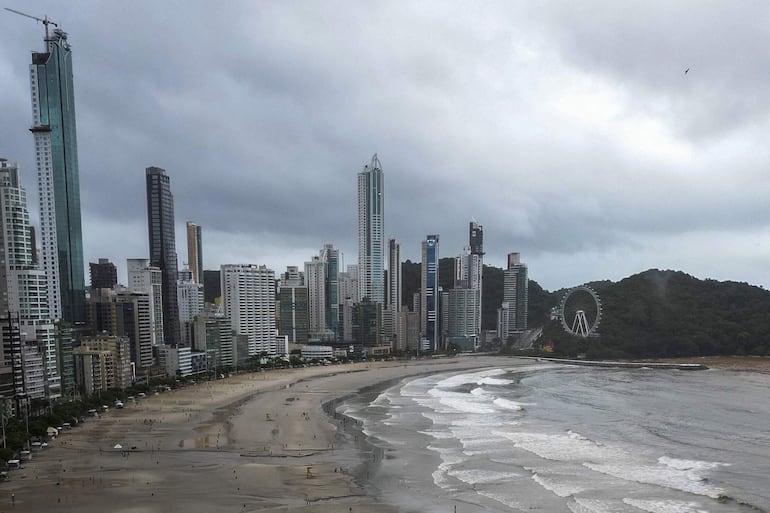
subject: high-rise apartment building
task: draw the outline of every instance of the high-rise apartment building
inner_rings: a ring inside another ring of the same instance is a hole
[[[383,338],[395,347],[399,331],[402,289],[401,268],[400,245],[396,240],[391,238],[388,242],[388,260],[387,283],[388,283],[385,307],[383,314],[383,327],[384,329]]]
[[[326,263],[319,257],[313,257],[311,261],[305,263],[305,269],[304,273],[307,290],[307,295],[309,318],[309,331],[311,337],[323,337],[326,327],[326,292],[325,287]]]
[[[483,226],[474,220],[469,223],[469,246],[470,250],[468,268],[468,272],[469,288],[478,291],[477,319],[478,333],[481,333],[482,325],[482,318],[483,278]]]
[[[0,311],[16,315],[20,326],[23,341],[27,344],[35,346],[40,353],[45,370],[45,395],[54,398],[61,396],[61,389],[53,319],[50,316],[46,274],[33,265],[31,233],[25,190],[22,186],[18,167],[10,164],[4,159],[0,159]]]
[[[475,304],[475,323],[477,327],[477,334],[481,332],[482,322],[482,307],[481,300],[483,292],[482,290],[483,272],[483,227],[475,221],[471,221],[469,225],[469,245],[465,248],[464,253],[456,258],[454,287],[460,289],[470,289],[478,291],[478,300]]]
[[[475,350],[478,344],[479,327],[478,306],[480,301],[479,290],[470,288],[455,288],[443,292],[441,305],[442,315],[442,329],[445,333],[447,338],[446,342],[450,343],[463,350]]]
[[[238,265],[222,265],[221,270],[221,286],[225,316],[231,319],[233,333],[247,337],[248,343],[248,356],[254,356],[264,352],[270,355],[276,355],[276,325],[275,276],[274,271],[264,266],[242,264]]]
[[[354,303],[358,303],[360,299],[359,295],[358,280],[358,272],[359,266],[355,264],[347,265],[346,271],[338,273],[339,292],[340,304],[344,304],[347,299]]]
[[[201,226],[188,221],[186,226],[188,265],[192,275],[192,281],[195,283],[203,283],[203,267],[202,244],[202,231]]]
[[[308,288],[306,286],[288,285],[282,285],[280,291],[280,324],[279,335],[288,337],[289,342],[295,344],[303,344],[307,343],[309,336]]]
[[[234,353],[235,349],[230,319],[223,316],[216,315],[209,312],[205,312],[196,316],[192,324],[193,350],[205,352],[208,368],[213,370],[235,366]]]
[[[358,173],[358,224],[359,276],[358,283],[360,300],[367,298],[372,302],[384,304],[384,225],[384,203],[383,190],[384,182],[381,164],[376,153],[372,158],[371,163],[365,166],[362,172]]]
[[[527,266],[521,262],[520,253],[508,253],[507,268],[504,272],[503,302],[498,312],[498,335],[504,342],[508,336],[527,331],[528,304],[528,279]]]
[[[386,305],[390,307],[395,311],[400,311],[402,288],[401,267],[400,244],[394,239],[389,239],[388,244],[388,292]]]
[[[181,344],[177,291],[177,280],[178,266],[175,245],[174,206],[173,197],[170,187],[170,179],[163,169],[149,166],[146,170],[146,183],[150,265],[159,268],[162,273],[163,316],[164,341],[166,345],[175,346]]]
[[[117,285],[117,269],[115,265],[106,258],[99,258],[97,263],[90,262],[89,264],[91,284],[91,289],[111,289]]]
[[[330,331],[334,340],[338,340],[341,336],[340,323],[339,271],[340,265],[340,253],[338,249],[334,248],[333,244],[325,244],[319,253],[319,257],[324,263],[325,322],[326,329]]]
[[[440,334],[438,314],[439,299],[439,235],[428,235],[422,243],[422,252],[420,306],[420,330],[423,341],[427,341],[426,346],[431,350],[436,351],[440,350]]]
[[[194,281],[191,269],[179,273],[179,279],[177,282],[177,294],[181,336],[181,340],[184,346],[188,347],[192,345],[191,331],[190,325],[195,317],[203,311],[204,307],[204,297],[203,284]]]
[[[151,329],[151,339],[152,347],[156,347],[164,345],[164,329],[162,283],[163,279],[162,272],[156,267],[150,267],[148,259],[127,259],[128,287],[131,292],[145,294],[148,296],[151,315],[150,321]]]
[[[85,321],[85,291],[77,142],[71,49],[65,32],[57,29],[45,39],[45,51],[32,53],[30,76],[33,116],[32,132],[34,137],[38,175],[42,254],[42,267],[47,279],[47,290],[50,315],[53,319],[61,318],[70,323],[77,324]]]

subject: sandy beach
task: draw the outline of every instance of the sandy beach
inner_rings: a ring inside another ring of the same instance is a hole
[[[171,512],[324,511],[387,512],[394,509],[365,494],[365,456],[355,442],[355,430],[343,429],[343,419],[332,419],[322,411],[322,403],[354,393],[370,386],[413,375],[526,362],[520,360],[485,357],[463,357],[451,359],[352,364],[255,373],[202,384],[141,399],[72,428],[24,464],[24,469],[11,471],[9,481],[0,485],[0,511],[49,512],[103,512],[142,513]]]

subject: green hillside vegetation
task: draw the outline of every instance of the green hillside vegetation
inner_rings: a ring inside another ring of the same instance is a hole
[[[601,297],[603,314],[598,336],[586,339],[565,334],[559,322],[550,320],[551,309],[558,304],[566,289],[553,292],[546,291],[534,280],[529,280],[529,328],[544,327],[544,334],[538,343],[554,342],[554,356],[575,357],[582,354],[589,358],[652,358],[727,355],[770,355],[770,291],[744,283],[701,280],[682,272],[652,269],[626,278],[616,283],[607,280],[588,283]],[[483,270],[482,329],[496,330],[497,310],[503,299],[503,269],[485,265]],[[420,264],[407,261],[402,264],[403,304],[412,305],[412,295],[420,289]],[[440,283],[445,289],[453,286],[454,258],[440,259]],[[566,318],[572,319],[577,308],[585,310],[590,319],[594,316],[592,301],[578,302],[574,301]]]
[[[541,342],[553,341],[555,355],[573,357],[583,353],[588,358],[644,358],[725,355],[770,355],[770,291],[744,283],[700,280],[682,272],[649,270],[614,283],[604,282],[594,284],[602,300],[603,315],[598,338],[584,339],[567,335],[556,321],[548,323]]]

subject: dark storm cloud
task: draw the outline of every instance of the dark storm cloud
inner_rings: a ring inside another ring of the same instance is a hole
[[[473,216],[485,226],[487,262],[501,266],[508,251],[520,251],[534,278],[553,288],[606,277],[615,278],[649,267],[678,267],[697,274],[767,283],[761,256],[770,250],[754,244],[768,233],[769,154],[763,139],[769,125],[767,5],[760,3],[709,2],[622,4],[599,2],[484,3],[228,2],[39,3],[9,1],[11,7],[56,18],[70,34],[74,55],[86,259],[107,256],[117,262],[147,254],[144,168],[152,164],[168,169],[175,198],[180,260],[185,261],[182,225],[188,218],[204,226],[206,267],[235,262],[267,263],[280,273],[286,265],[300,265],[328,241],[344,250],[346,263],[356,263],[356,175],[377,151],[385,170],[385,232],[401,241],[404,258],[419,260],[420,241],[429,233],[441,234],[441,255],[454,256],[467,244],[467,223]],[[32,210],[36,210],[27,70],[30,50],[41,48],[42,27],[4,11],[0,15],[0,82],[0,154],[23,164]],[[719,254],[706,249],[729,242],[736,271],[717,265]]]

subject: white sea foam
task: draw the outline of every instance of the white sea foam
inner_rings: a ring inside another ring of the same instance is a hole
[[[694,502],[690,502],[671,500],[663,500],[659,499],[647,500],[624,498],[623,502],[641,510],[651,513],[708,513],[708,511],[701,508],[700,504]]]
[[[488,377],[484,377],[475,383],[481,386],[482,385],[505,385],[512,384],[513,380]]]
[[[653,466],[626,464],[602,464],[584,463],[583,465],[592,470],[628,481],[650,484],[715,498],[722,494],[723,490],[705,482],[698,472],[690,470],[681,470],[665,465],[660,464]]]
[[[450,485],[448,478],[449,474],[448,473],[453,467],[455,465],[463,462],[466,459],[453,450],[429,445],[428,449],[438,453],[443,461],[432,474],[434,483],[441,488],[446,490],[455,491],[456,489]]]
[[[489,416],[475,417],[454,419],[452,422],[452,426],[456,428],[482,428],[488,433],[490,427],[502,427],[502,423],[500,418],[496,416],[491,415]],[[517,421],[505,420],[505,426],[513,426],[521,424]]]
[[[572,513],[616,513],[617,509],[613,507],[613,503],[609,501],[575,498],[573,502],[566,503]]]
[[[457,469],[448,471],[448,474],[470,485],[494,483],[510,481],[512,478],[519,477],[519,474],[508,472],[499,472],[487,470],[473,469],[455,470]]]
[[[460,413],[472,413],[485,414],[494,413],[495,409],[491,405],[490,401],[466,394],[446,391],[439,389],[430,389],[429,395],[438,399],[442,405]]]
[[[500,454],[501,438],[458,438],[463,447],[462,453],[468,456],[483,454]]]
[[[472,383],[477,383],[481,380],[488,377],[501,375],[506,373],[507,371],[503,369],[495,369],[491,370],[487,370],[473,373],[466,373],[454,375],[440,381],[436,385],[438,388],[455,388],[462,385]]]
[[[454,439],[454,435],[451,431],[435,430],[428,430],[426,431],[419,431],[419,433],[429,436],[433,437],[435,439]]]
[[[496,398],[492,403],[502,409],[508,410],[519,411],[523,409],[523,404],[518,402],[502,398]]]
[[[693,460],[677,459],[664,456],[658,459],[658,462],[669,467],[679,470],[705,471],[714,469],[720,466],[727,465],[719,462],[712,462]]]
[[[540,474],[533,474],[532,479],[546,489],[560,497],[568,497],[586,490],[585,488],[574,484],[566,483],[557,483],[554,479],[542,477]]]
[[[558,461],[588,461],[625,460],[629,457],[625,451],[593,442],[579,434],[570,431],[566,434],[556,434],[521,432],[495,432],[514,442],[515,447],[526,450],[546,459]]]

